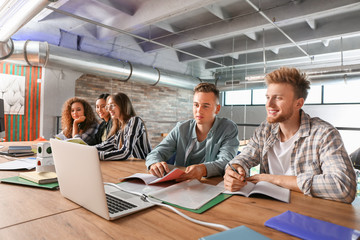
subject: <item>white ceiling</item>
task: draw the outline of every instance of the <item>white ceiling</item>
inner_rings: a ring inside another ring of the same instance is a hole
[[[345,66],[360,64],[360,0],[354,0],[180,0],[60,0],[51,4],[11,37],[15,40],[27,40],[46,41],[52,44],[117,59],[124,60],[209,80],[216,79],[221,82],[232,80],[243,81],[245,76],[268,72],[283,65],[294,66],[302,69]]]

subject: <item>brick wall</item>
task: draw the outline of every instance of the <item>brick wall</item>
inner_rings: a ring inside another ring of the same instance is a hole
[[[123,82],[115,79],[90,75],[82,75],[76,82],[75,96],[85,98],[95,108],[95,102],[98,96],[102,93],[112,93],[123,92],[127,94],[131,100],[137,114],[139,116],[145,121],[152,147],[155,147],[164,138],[160,135],[163,133],[167,133],[175,126],[176,122],[192,118],[192,105],[193,95],[192,90],[182,89],[173,87],[157,86],[132,82]]]

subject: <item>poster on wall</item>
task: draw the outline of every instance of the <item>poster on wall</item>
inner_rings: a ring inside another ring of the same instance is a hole
[[[0,98],[4,99],[4,108],[5,114],[22,115],[24,115],[25,89],[25,76],[20,76],[5,74],[0,74]]]

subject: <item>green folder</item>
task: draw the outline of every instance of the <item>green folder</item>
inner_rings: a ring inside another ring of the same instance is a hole
[[[58,189],[59,185],[58,182],[45,184],[38,184],[34,182],[18,177],[19,176],[16,176],[12,177],[0,179],[0,182],[5,183],[15,184],[28,186],[32,187],[36,187],[53,190]]]
[[[172,206],[189,211],[200,214],[206,211],[212,207],[223,201],[228,198],[232,196],[231,194],[227,194],[221,193],[221,194],[211,200],[198,209],[192,209],[186,208],[173,204],[169,203],[164,201],[164,204],[165,203]]]

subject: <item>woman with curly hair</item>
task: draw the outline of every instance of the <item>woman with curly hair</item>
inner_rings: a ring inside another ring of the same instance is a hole
[[[80,138],[89,145],[95,145],[96,143],[95,135],[98,129],[98,123],[94,113],[90,104],[86,100],[76,97],[74,97],[69,99],[64,103],[62,113],[62,117],[61,122],[63,131],[59,134],[57,136],[62,139],[75,138]]]
[[[99,152],[99,156],[100,160],[125,160],[129,158],[134,158],[145,159],[147,155],[151,150],[151,147],[148,138],[146,128],[141,118],[136,115],[130,100],[126,94],[120,92],[115,95],[108,96],[107,104],[107,108],[110,113],[112,120],[112,127],[109,134],[109,138],[100,144],[96,145]]]

